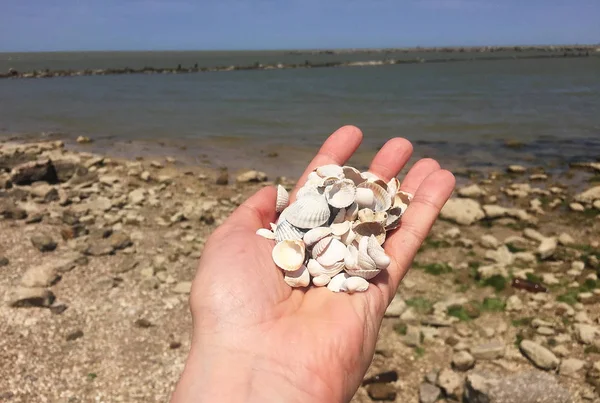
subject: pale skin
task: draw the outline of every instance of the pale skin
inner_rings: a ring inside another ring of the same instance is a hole
[[[324,288],[315,287],[292,289],[284,282],[282,271],[274,265],[270,254],[275,242],[254,234],[258,228],[269,228],[269,223],[276,221],[275,204],[276,190],[272,187],[263,188],[238,207],[227,220],[212,233],[205,246],[193,284],[190,301],[193,324],[191,348],[182,374],[171,399],[171,403],[213,402],[348,402],[356,392],[373,358],[377,336],[385,311],[418,250],[455,186],[455,177],[432,159],[422,159],[415,163],[402,180],[401,190],[414,194],[414,198],[403,217],[401,227],[389,234],[384,247],[392,262],[387,270],[379,274],[366,292],[352,294],[334,293]],[[330,136],[313,159],[291,193],[292,197],[315,167],[327,164],[343,165],[360,145],[363,133],[356,127],[344,126]],[[398,175],[412,155],[413,147],[407,139],[393,137],[374,157],[369,170],[386,181]]]

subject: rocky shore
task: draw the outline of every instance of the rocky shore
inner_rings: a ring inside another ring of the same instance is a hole
[[[187,66],[179,65],[175,67],[153,67],[149,66],[137,69],[133,68],[94,69],[76,70],[49,70],[19,71],[11,68],[5,73],[0,72],[0,79],[69,77],[88,76],[122,75],[127,74],[183,74],[207,72],[219,72],[249,70],[296,69],[301,68],[323,68],[369,66],[377,66],[403,64],[440,63],[484,61],[524,59],[545,59],[566,58],[599,57],[600,53],[590,48],[574,49],[570,48],[562,50],[558,48],[543,54],[533,54],[490,56],[456,57],[426,59],[421,57],[410,59],[396,59],[388,58],[375,60],[353,61],[311,62],[307,60],[303,63],[287,64],[280,63],[274,64],[263,64],[259,62],[249,65],[235,65],[211,67]]]
[[[236,206],[262,186],[280,183],[290,190],[295,182],[286,178],[270,178],[258,171],[235,173],[184,166],[173,158],[129,161],[69,150],[61,141],[24,144],[0,143],[0,294],[4,296],[0,309],[0,401],[13,402],[49,401],[54,402],[166,402],[183,367],[189,345],[190,320],[187,301],[191,283],[206,238]],[[510,166],[500,172],[482,173],[470,172],[467,185],[459,187],[426,240],[386,314],[373,363],[353,402],[389,401],[406,402],[600,402],[600,163],[575,164],[563,174],[554,175],[541,169]],[[575,171],[584,177],[578,187],[570,183]]]

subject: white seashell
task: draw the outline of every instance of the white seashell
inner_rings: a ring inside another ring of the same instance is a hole
[[[338,165],[334,164],[329,164],[327,165],[321,166],[317,168],[316,168],[315,172],[321,177],[336,177],[340,178],[343,177],[344,172],[342,167]]]
[[[304,235],[303,239],[307,247],[311,247],[312,246],[322,239],[332,234],[332,229],[328,227],[317,227],[310,230]]]
[[[348,245],[344,259],[345,267],[346,265],[346,270],[353,269],[358,269],[358,249],[353,245]]]
[[[324,193],[329,204],[330,205],[336,208],[345,208],[349,206],[354,202],[356,195],[356,187],[351,180],[340,180],[335,183],[331,185],[327,186]]]
[[[358,220],[362,222],[377,222],[385,225],[386,221],[387,223],[388,213],[384,211],[375,212],[369,208],[365,208],[358,211]]]
[[[274,223],[270,223],[271,230],[274,232],[276,231],[277,226],[278,225]]]
[[[342,285],[341,290],[349,293],[360,292],[366,292],[369,286],[369,282],[365,279],[357,276],[353,276],[346,279]]]
[[[362,187],[357,187],[355,200],[359,208],[363,208],[367,207],[369,208],[374,205],[374,195],[372,190],[368,188]]]
[[[398,177],[393,177],[389,182],[388,180],[387,186],[386,188],[389,195],[393,198],[396,194],[398,191],[400,187],[400,181],[396,178]]]
[[[280,213],[281,212],[288,206],[289,202],[289,195],[287,191],[283,186],[279,185],[277,187],[276,212]]]
[[[279,223],[274,231],[275,239],[279,242],[286,240],[302,240],[305,234],[302,230],[294,226],[290,223],[284,219]]]
[[[345,245],[349,245],[353,243],[356,238],[356,234],[352,229],[348,229],[350,230],[345,234],[340,237],[340,241],[342,241]]]
[[[380,245],[384,244],[386,237],[386,232],[385,228],[382,224],[375,222],[366,222],[355,225],[353,229],[356,234],[356,240],[360,241],[365,235],[367,238],[373,235],[376,237]]]
[[[367,253],[371,258],[375,262],[376,268],[382,270],[387,268],[391,262],[390,256],[387,256],[384,250],[378,242],[376,238],[372,234],[372,236],[368,238],[367,245]]]
[[[318,175],[318,173],[314,171],[313,171],[307,176],[307,185],[308,183],[313,184],[320,184],[322,181],[322,177]],[[306,184],[304,185],[305,187],[306,185]]]
[[[312,257],[315,259],[323,254],[326,250],[334,238],[331,236],[326,236],[318,241],[313,245],[312,252]]]
[[[307,287],[310,283],[310,277],[307,267],[303,266],[297,270],[285,273],[284,280],[290,287]]]
[[[393,205],[394,208],[401,208],[402,212],[403,214],[411,203],[413,197],[410,193],[402,191],[398,191],[395,196],[394,198]]]
[[[324,273],[324,269],[314,258],[310,258],[312,259],[309,259],[306,266],[311,276],[316,277]]]
[[[299,240],[284,240],[284,241],[277,243],[273,249],[272,256],[273,260],[278,267],[285,271],[295,271],[302,267],[305,259],[305,246],[303,241]]]
[[[327,177],[323,178],[319,187],[324,189],[325,188],[328,186],[332,185],[340,181],[340,178],[336,177]]]
[[[298,190],[296,194],[296,199],[300,199],[304,197],[311,196],[321,196],[321,192],[317,186],[317,185],[307,183],[307,184]]]
[[[331,214],[328,203],[324,196],[308,195],[297,200],[286,209],[286,220],[296,227],[304,229],[311,229],[325,224],[329,219]]]
[[[337,213],[333,221],[332,220],[332,224],[337,224],[342,223],[346,221],[346,210],[345,208],[341,208]]]
[[[337,262],[330,266],[324,266],[320,264],[317,260],[313,259],[309,259],[308,264],[307,262],[307,267],[311,276],[316,277],[322,275],[327,275],[328,277],[332,277],[343,271],[345,267],[343,261]]]
[[[327,248],[315,259],[323,266],[331,266],[338,262],[343,260],[346,253],[346,246],[340,241],[336,239],[332,239]]]
[[[347,221],[354,221],[357,219],[358,215],[359,208],[358,204],[355,202],[346,208],[346,212],[345,219]]]
[[[330,281],[332,279],[328,276],[323,274],[312,278],[313,285],[317,286],[318,287],[326,286]]]
[[[352,269],[346,268],[346,273],[352,276],[362,277],[363,278],[367,280],[369,280],[377,276],[377,275],[382,271],[377,269],[373,270],[366,270],[358,268],[359,269]]]
[[[263,228],[259,228],[256,232],[256,234],[261,236],[267,239],[274,240],[275,238],[275,234],[271,231],[267,229]]]
[[[331,225],[330,226],[331,234],[335,235],[336,236],[341,236],[345,234],[351,229],[352,225],[353,224],[349,221],[345,221],[341,223],[335,223]]]
[[[364,171],[363,173],[362,171],[362,176],[369,182],[374,182],[380,180],[381,180],[378,176],[368,171]]]
[[[402,215],[403,215],[403,210],[399,207],[392,207],[388,212],[388,216],[386,221],[385,226],[386,231],[390,231],[398,227],[400,223]]]
[[[346,279],[350,277],[348,274],[344,273],[339,273],[339,274],[333,277],[328,284],[327,287],[330,291],[337,292],[341,292],[342,290],[343,285],[346,280]]]
[[[376,264],[372,258],[368,255],[368,253],[361,251],[359,247],[358,256],[358,266],[360,270],[371,271],[378,270]]]
[[[326,274],[330,277],[332,277],[336,275],[344,270],[345,266],[343,259],[342,260],[334,263],[333,265],[327,266],[322,265],[323,270],[322,274]]]
[[[385,188],[376,183],[372,182],[365,182],[357,186],[357,201],[359,200],[358,198],[359,189],[370,189],[373,194],[373,198],[370,205],[366,203],[361,204],[360,200],[359,203],[359,207],[363,207],[370,208],[376,212],[381,211],[386,211],[391,207],[392,203],[392,199]],[[364,203],[365,202],[369,201],[365,195]]]
[[[343,169],[344,176],[345,178],[353,181],[355,185],[357,185],[361,183],[366,181],[366,177],[363,176],[356,168],[348,166],[344,166]]]

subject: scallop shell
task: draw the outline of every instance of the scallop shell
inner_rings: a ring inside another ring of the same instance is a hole
[[[332,234],[332,229],[328,227],[317,227],[310,230],[304,234],[303,240],[308,248],[312,246],[322,239]]]
[[[345,208],[349,206],[354,202],[356,195],[356,187],[352,181],[343,179],[345,180],[340,180],[335,183],[331,185],[327,186],[324,193],[329,204],[330,205],[336,208]]]
[[[306,266],[301,266],[300,268],[294,271],[288,272],[285,273],[284,280],[290,287],[307,287],[310,283],[310,275]]]
[[[348,245],[344,259],[345,267],[346,265],[346,270],[357,269],[358,269],[358,249],[353,245]]]
[[[327,287],[330,291],[337,292],[341,292],[345,281],[346,281],[346,279],[350,277],[348,274],[344,273],[339,273],[339,274],[333,277],[328,284]]]
[[[337,236],[341,236],[345,234],[351,229],[352,225],[353,224],[349,221],[345,221],[341,223],[335,223],[329,226],[331,234]]]
[[[318,286],[316,287],[321,287],[325,286],[329,283],[331,279],[329,276],[323,274],[312,278],[313,285]]]
[[[314,171],[313,170],[307,177],[307,181],[305,185],[303,186],[306,186],[306,184],[319,185],[322,183],[322,177],[318,175],[318,173]]]
[[[279,185],[277,187],[276,212],[280,213],[281,212],[288,206],[289,202],[289,195],[287,191],[283,186]]]
[[[386,231],[383,225],[379,223],[375,222],[366,222],[355,225],[353,229],[356,234],[356,240],[360,241],[364,236],[369,237],[372,235],[374,235],[381,246],[385,242],[386,236]]]
[[[330,266],[325,266],[321,265],[318,261],[314,259],[310,259],[307,264],[307,267],[311,276],[316,277],[322,275],[327,275],[328,277],[332,277],[336,275],[344,270],[344,261],[337,262]]]
[[[359,201],[359,207],[365,207],[370,208],[376,212],[381,211],[385,211],[389,209],[392,204],[392,200],[390,196],[387,191],[383,187],[376,183],[372,182],[365,182],[357,186],[357,201],[358,199],[358,189],[370,189],[373,194],[373,199],[370,205],[366,202],[368,202],[368,200],[365,193],[365,198],[362,204]]]
[[[353,181],[355,185],[358,185],[366,181],[366,177],[363,176],[356,168],[349,166],[344,166],[343,169],[344,176],[345,178]]]
[[[321,192],[318,187],[318,185],[310,183],[307,183],[301,188],[297,191],[296,195],[296,199],[298,199],[309,196],[321,196]]]
[[[329,246],[332,241],[334,238],[330,236],[326,236],[314,244],[312,250],[312,257],[315,259],[323,254]]]
[[[324,177],[336,177],[341,178],[344,174],[343,169],[341,166],[334,164],[327,164],[329,165],[324,165],[317,168],[316,169],[315,171],[319,176]]]
[[[298,228],[294,226],[286,220],[284,218],[277,226],[274,233],[275,239],[279,242],[286,240],[302,240],[305,234],[305,232]]]
[[[275,239],[275,235],[272,231],[265,228],[259,228],[256,232],[257,235],[262,236],[262,237],[268,239],[273,240]]]
[[[384,211],[373,212],[373,210],[367,208],[359,210],[358,215],[358,220],[362,222],[376,222],[385,225],[386,221],[387,223],[388,213]]]
[[[375,262],[376,268],[382,270],[387,268],[391,262],[390,256],[387,256],[384,250],[378,242],[374,236],[368,237],[367,246],[367,253],[371,258]]]
[[[297,240],[284,240],[284,241],[277,243],[273,249],[272,254],[273,260],[278,267],[287,272],[296,271],[302,267],[305,259],[305,246],[303,241]]]
[[[311,229],[325,224],[329,219],[331,213],[327,201],[324,196],[307,195],[297,200],[286,209],[286,220],[296,227],[306,229]]]
[[[346,246],[340,241],[336,239],[332,239],[327,247],[321,254],[316,257],[316,259],[323,267],[329,266],[333,266],[335,263],[343,260],[346,253]]]
[[[340,181],[340,178],[336,177],[325,177],[327,178],[323,178],[321,183],[319,187],[323,188],[323,189]]]
[[[366,292],[369,286],[369,282],[365,279],[357,276],[353,276],[346,279],[342,285],[341,290],[349,293],[360,292]]]

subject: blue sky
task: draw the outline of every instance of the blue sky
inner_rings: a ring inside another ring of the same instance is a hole
[[[110,50],[225,49],[281,49],[485,45],[600,43],[600,0],[194,0],[0,0],[0,51]]]

